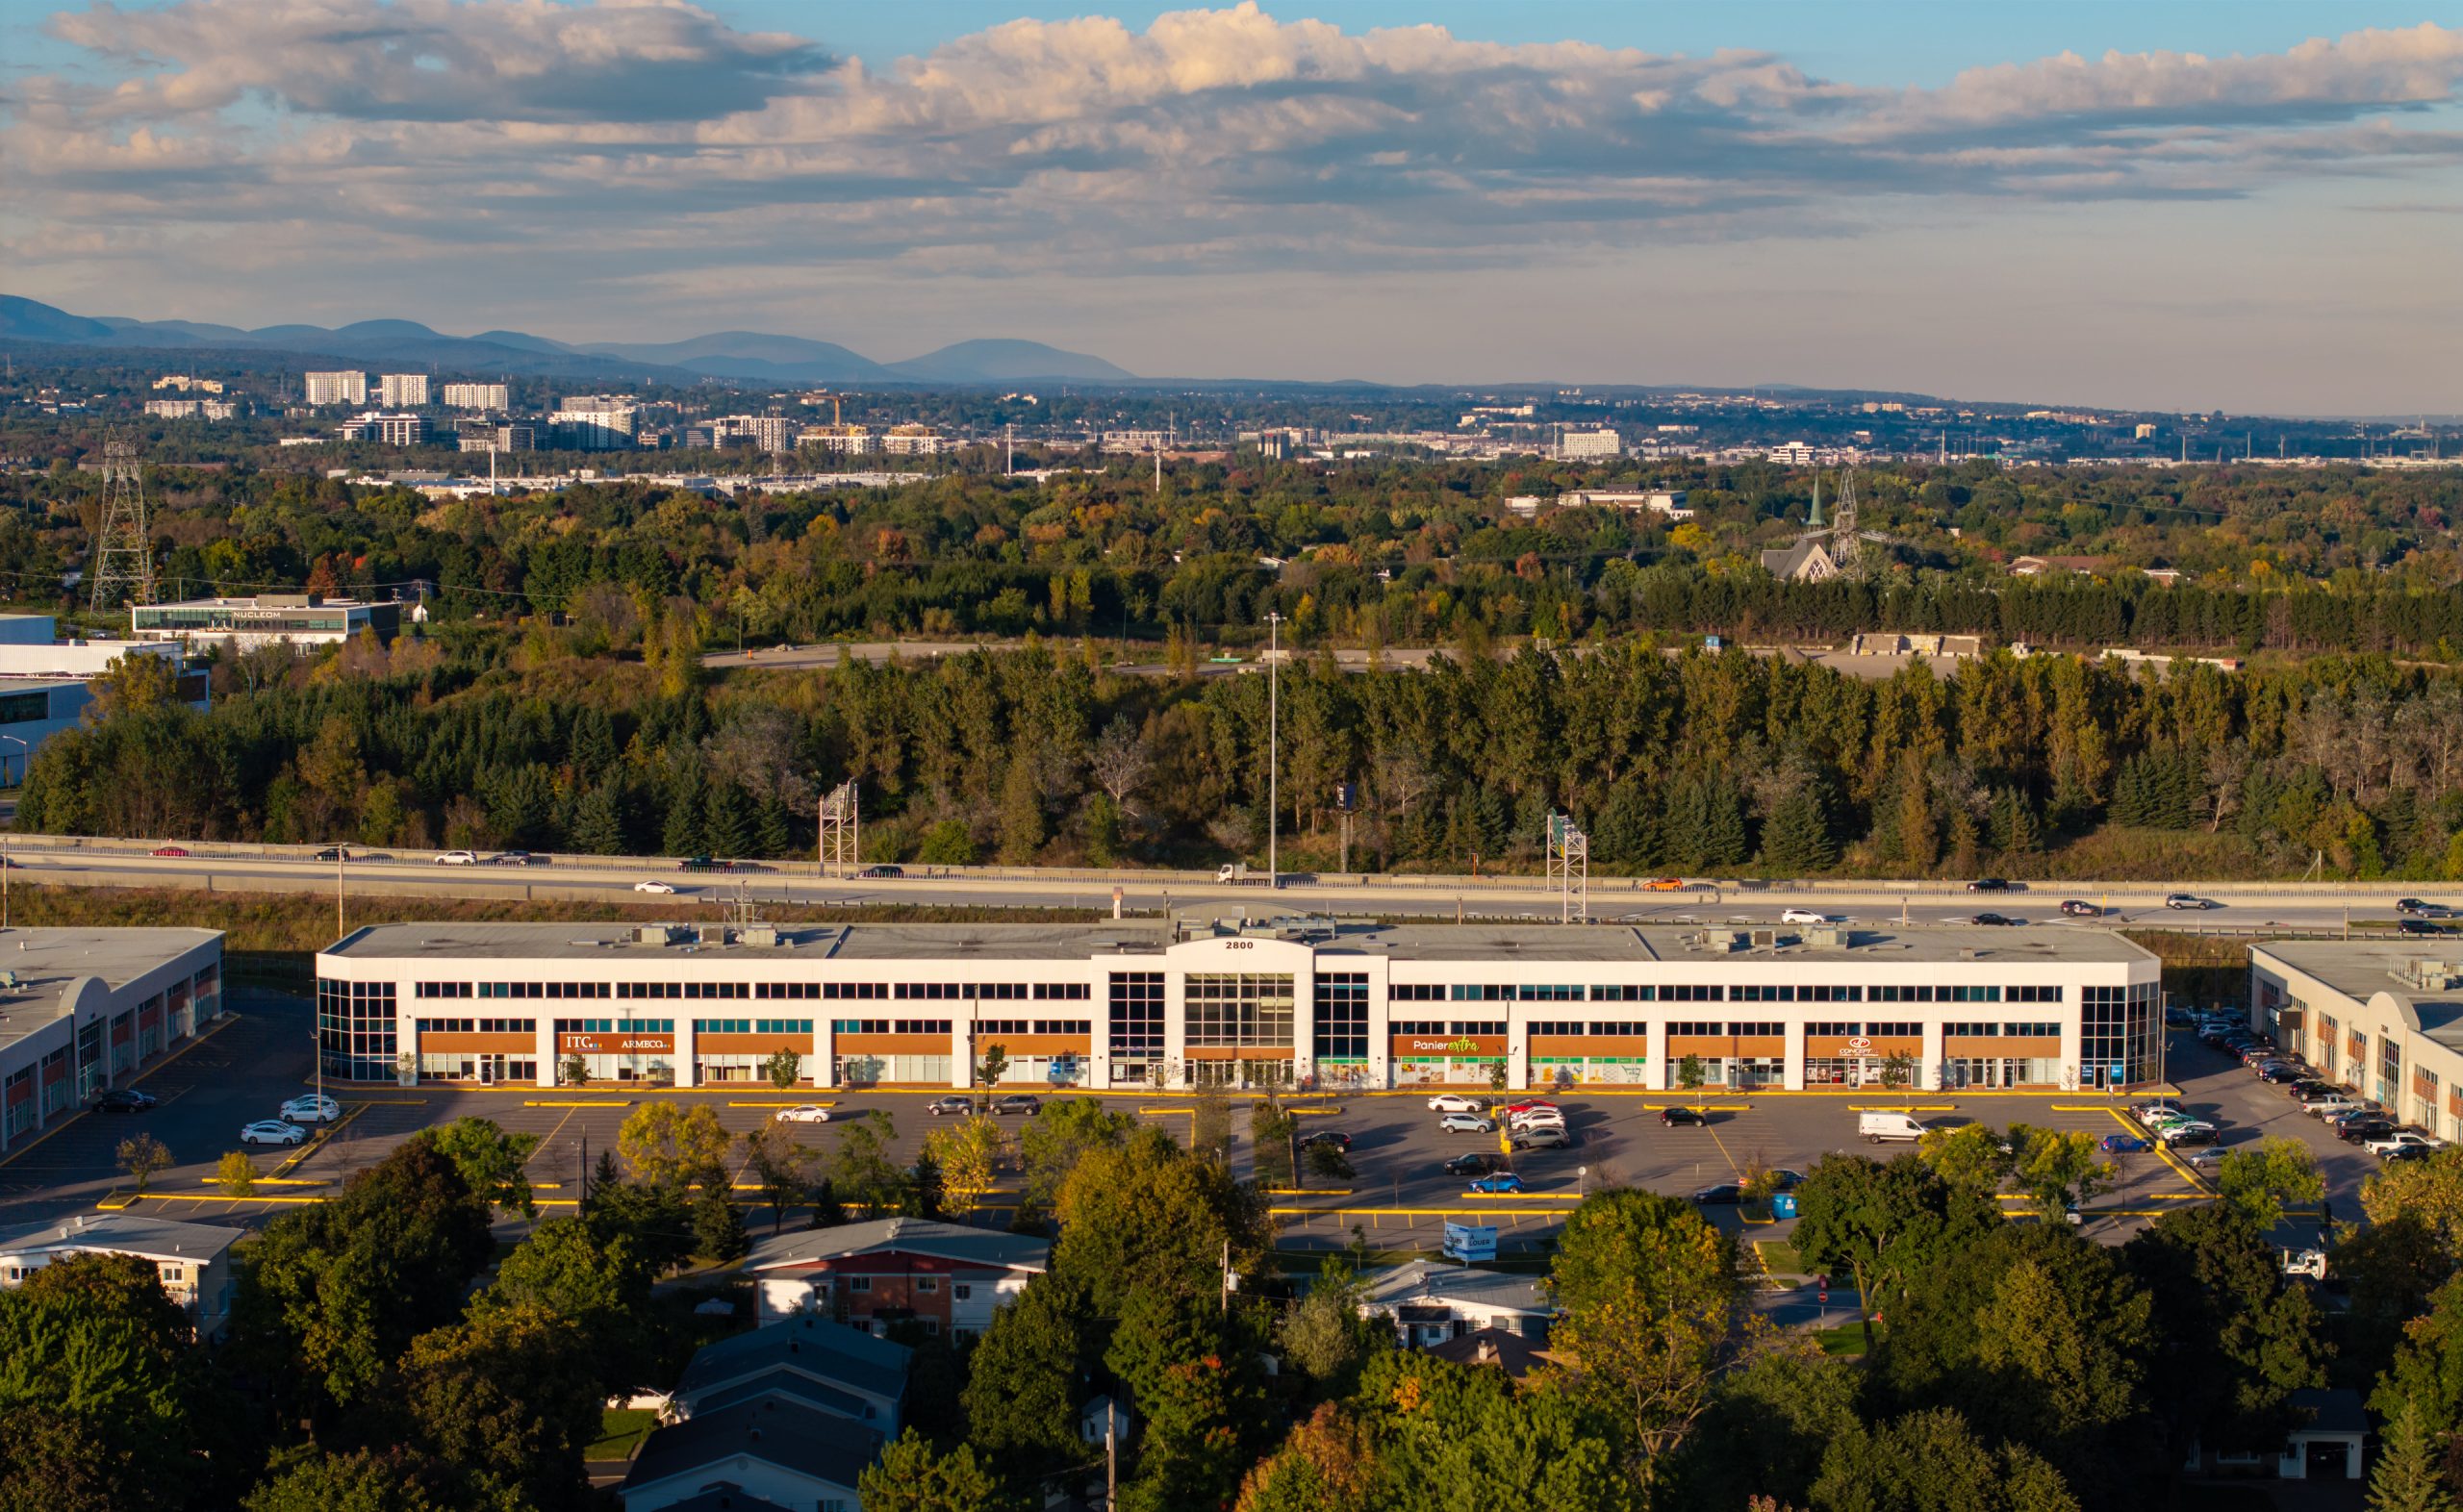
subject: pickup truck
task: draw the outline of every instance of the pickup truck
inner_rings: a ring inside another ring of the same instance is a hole
[[[2299,1104],[2303,1112],[2315,1117],[2322,1117],[2335,1113],[2359,1109],[2364,1105],[2356,1099],[2332,1091],[2303,1098]]]
[[[2386,1135],[2365,1141],[2364,1147],[2370,1154],[2385,1157],[2406,1148],[2428,1150],[2442,1147],[2444,1142],[2415,1131],[2399,1129]]]
[[[1243,862],[1221,866],[1216,875],[1216,883],[1226,885],[1254,885],[1279,887],[1279,880],[1274,872],[1254,870]]]

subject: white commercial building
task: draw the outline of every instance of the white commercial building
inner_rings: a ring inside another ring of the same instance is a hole
[[[448,383],[442,386],[443,403],[448,408],[487,412],[503,412],[509,408],[508,385],[500,383]]]
[[[639,421],[639,405],[629,396],[583,395],[566,397],[547,418],[564,443],[581,449],[628,449],[634,444]]]
[[[215,642],[242,652],[284,643],[300,649],[342,643],[368,628],[389,643],[399,628],[400,604],[390,602],[369,602],[310,594],[268,594],[249,597],[211,598],[132,607],[132,632],[138,639],[198,645]]]
[[[876,439],[868,427],[852,424],[829,424],[805,427],[797,435],[799,446],[811,445],[839,454],[859,455],[873,452],[876,446]]]
[[[0,787],[21,783],[29,761],[49,738],[81,723],[91,699],[91,682],[128,654],[161,658],[174,680],[175,695],[202,713],[210,707],[210,682],[205,672],[185,672],[182,646],[150,642],[95,640],[58,641],[53,617],[42,615],[0,615]]]
[[[2463,940],[2397,939],[2267,941],[2250,946],[2250,1019],[2285,1050],[2300,1056],[2324,1078],[2384,1106],[2392,1116],[2449,1141],[2463,1141]]]
[[[1611,428],[1580,431],[1568,430],[1561,435],[1558,453],[1561,458],[1570,460],[1614,458],[1622,455],[1622,442],[1618,433]]]
[[[343,440],[375,440],[385,444],[402,446],[420,444],[427,441],[429,426],[425,416],[412,413],[365,412],[336,427],[336,435]]]
[[[942,454],[953,445],[950,439],[928,427],[912,424],[895,426],[878,439],[878,449],[885,454],[927,456]]]
[[[238,402],[230,400],[198,398],[152,399],[144,402],[143,411],[147,416],[168,419],[200,418],[212,421],[229,420],[238,413]]]
[[[0,948],[9,964],[0,972],[0,1152],[19,1149],[100,1093],[123,1082],[221,1017],[221,932],[180,928],[19,928],[0,932]]]
[[[347,403],[357,405],[366,403],[368,395],[367,373],[359,371],[311,371],[304,375],[305,402],[313,406]]]
[[[426,406],[430,401],[430,376],[423,373],[388,373],[381,375],[379,382],[379,403],[386,408],[397,409]]]
[[[1004,1050],[1007,1083],[1097,1088],[1144,1085],[1485,1085],[1499,1062],[1511,1088],[1592,1082],[1666,1089],[1693,1060],[1712,1087],[1860,1088],[1902,1065],[1918,1087],[2112,1087],[2156,1081],[2161,1052],[2157,958],[2112,932],[2063,927],[1728,928],[1313,923],[1287,928],[1120,921],[1094,925],[788,925],[399,924],[363,928],[317,955],[327,1076],[552,1083],[569,1064],[587,1079],[693,1084],[759,1080],[774,1053],[795,1051],[812,1085],[915,1084],[963,1088],[992,1045]]]

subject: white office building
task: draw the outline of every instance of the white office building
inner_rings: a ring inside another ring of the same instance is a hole
[[[566,397],[548,418],[562,444],[581,449],[628,449],[634,446],[639,417],[639,406],[630,396],[581,395]]]
[[[365,405],[368,398],[367,373],[358,371],[311,371],[304,374],[305,402],[312,406],[342,404]]]
[[[891,1083],[964,1087],[985,1049],[1000,1044],[1018,1085],[1486,1085],[1499,1062],[1511,1088],[1605,1083],[1665,1089],[1695,1059],[1712,1087],[1870,1087],[1896,1064],[1920,1087],[2104,1087],[2155,1081],[2160,1058],[2158,960],[2115,933],[2075,928],[1716,928],[1313,923],[1294,928],[1121,921],[1093,925],[757,925],[750,928],[479,923],[383,925],[356,931],[317,957],[326,1075],[551,1084],[568,1062],[590,1079],[691,1084],[758,1080],[774,1052],[795,1051],[813,1085]]]
[[[443,403],[448,408],[472,411],[500,413],[509,409],[508,386],[501,383],[448,383],[442,386]]]
[[[222,941],[219,931],[180,928],[19,928],[5,932],[7,968],[0,970],[0,1153],[21,1148],[103,1091],[117,1086],[220,1018]]]
[[[0,615],[0,787],[22,783],[28,763],[49,738],[81,723],[91,700],[92,681],[128,654],[162,658],[174,680],[175,695],[201,713],[210,708],[210,682],[207,673],[184,671],[183,647],[141,641],[57,640],[54,617],[46,615]]]
[[[388,373],[381,375],[379,383],[380,404],[387,409],[402,409],[421,407],[430,404],[430,376],[423,373]]]
[[[401,605],[392,602],[369,602],[302,593],[209,598],[132,607],[132,634],[140,640],[165,642],[204,649],[216,643],[238,653],[282,643],[302,651],[344,642],[367,629],[389,643],[398,631]]]
[[[2249,947],[2251,1021],[2282,1048],[2302,1058],[2324,1079],[2382,1105],[2393,1117],[2449,1141],[2463,1142],[2463,940],[2397,939],[2266,941]]]
[[[373,440],[389,445],[404,446],[421,444],[428,440],[429,425],[426,416],[414,413],[389,413],[372,411],[360,414],[336,427],[337,437],[342,440]]]
[[[1622,455],[1622,442],[1617,431],[1604,428],[1589,430],[1567,430],[1561,434],[1558,454],[1562,460],[1613,459]]]

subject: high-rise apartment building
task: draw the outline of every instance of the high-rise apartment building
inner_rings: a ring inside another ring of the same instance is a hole
[[[562,443],[581,449],[624,449],[634,445],[638,420],[638,406],[631,396],[581,395],[566,397],[548,418]]]
[[[447,383],[443,386],[443,403],[449,408],[465,410],[503,412],[509,409],[509,396],[507,384]]]
[[[1613,458],[1622,455],[1622,443],[1618,433],[1611,428],[1583,431],[1565,431],[1560,439],[1559,456],[1564,459],[1586,459]]]
[[[387,408],[412,408],[427,405],[430,401],[430,381],[428,375],[420,373],[387,373],[380,377],[380,403]]]
[[[367,373],[359,371],[311,371],[304,374],[306,403],[312,406],[338,404],[366,404],[368,396]]]

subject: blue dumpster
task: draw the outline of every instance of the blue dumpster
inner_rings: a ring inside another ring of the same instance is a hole
[[[1774,1220],[1790,1220],[1797,1217],[1797,1197],[1791,1191],[1773,1194],[1771,1200],[1771,1212]]]

